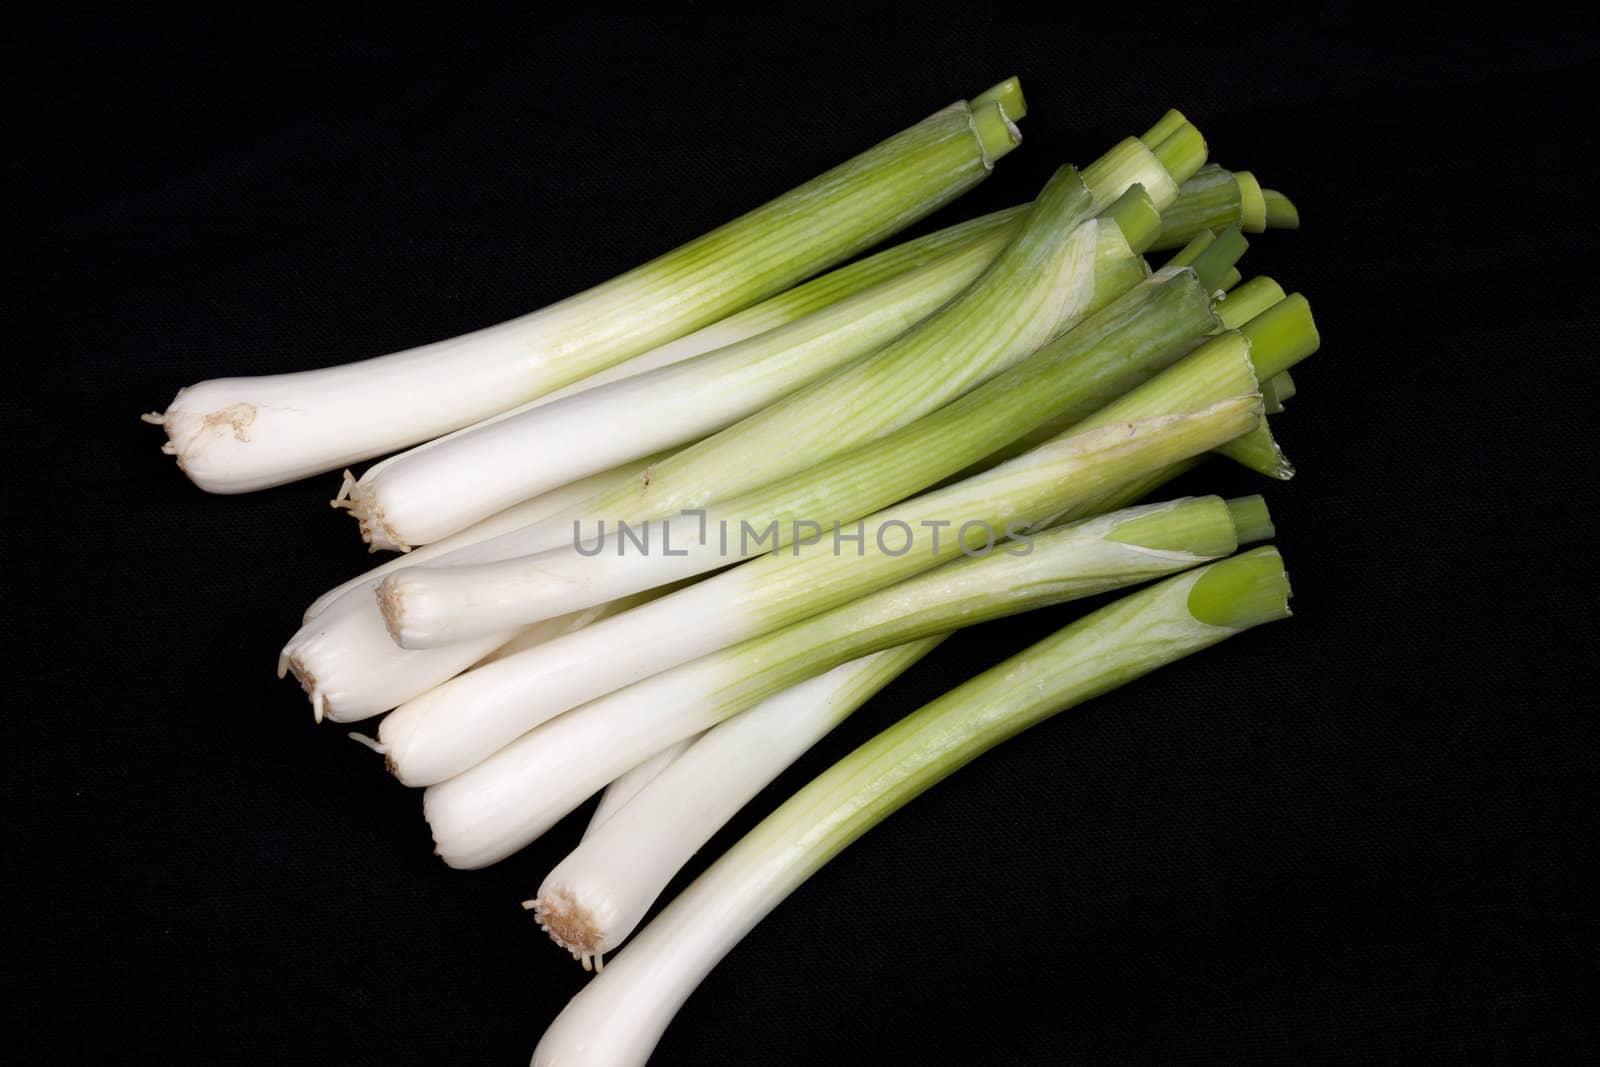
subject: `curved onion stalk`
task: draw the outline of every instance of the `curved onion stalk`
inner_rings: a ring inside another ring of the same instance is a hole
[[[1265,195],[1254,176],[1249,171],[1228,171],[1213,163],[1202,168],[1182,185],[1178,198],[1163,214],[1161,231],[1151,247],[1157,250],[1181,247],[1199,234],[1238,224],[1246,233],[1262,233],[1274,223],[1274,228],[1294,228],[1298,223],[1297,213],[1290,222],[1293,207],[1283,195],[1274,193],[1275,201],[1288,206],[1269,218]]]
[[[403,647],[437,647],[528,623],[717,568],[788,543],[802,525],[817,532],[852,521],[931,486],[1066,409],[1088,415],[1182,354],[1186,345],[1217,329],[1204,284],[1193,269],[1173,268],[1132,289],[1051,344],[931,414],[859,448],[714,506],[710,520],[699,513],[646,524],[640,533],[620,530],[591,544],[576,543],[535,555],[474,566],[416,568],[384,580],[378,596],[392,635]],[[711,534],[710,529],[761,529],[777,525],[776,545]]]
[[[166,449],[199,487],[214,492],[242,492],[292,481],[438,436],[531,400],[738,311],[876,243],[948,202],[986,177],[995,161],[1017,145],[1019,133],[997,101],[974,108],[960,101],[820,176],[707,234],[608,282],[530,315],[467,335],[376,359],[297,374],[211,380],[182,390],[159,420],[169,434]]]
[[[690,737],[664,748],[614,779],[604,790],[585,830],[585,839],[595,834],[599,828],[670,767],[672,763],[694,743],[696,737]]]
[[[581,845],[547,877],[538,897],[522,902],[545,930],[588,969],[603,966],[603,955],[623,940],[677,869],[750,799],[830,730],[945,639],[942,635],[916,641],[854,660],[794,686],[700,735],[663,751],[675,755],[605,820],[592,819]],[[616,935],[591,936],[602,913]],[[604,898],[606,904],[593,912],[579,901]],[[587,951],[574,947],[603,943],[605,947]],[[651,818],[648,808],[655,807],[666,819]],[[609,787],[601,804],[611,799]]]
[[[1014,533],[1063,512],[1115,485],[1168,465],[1249,429],[1259,418],[1259,396],[1249,394],[1179,414],[1129,422],[1049,444],[969,484],[934,493],[881,514],[874,528],[885,531],[892,521],[912,531],[934,522],[964,526],[936,547],[865,544],[861,555],[766,556],[558,641],[453,680],[447,703],[458,721],[424,751],[413,743],[420,715],[405,723],[412,737],[394,737],[388,748],[402,774],[408,766],[420,773],[459,765],[461,755],[493,736],[489,751],[522,724],[548,718],[626,683],[659,684],[652,675],[743,640],[772,631],[920,573],[978,547],[977,524]],[[429,789],[424,806],[440,854],[453,866],[474,867],[497,861],[538,835],[586,795],[546,794],[532,810],[527,806],[525,769],[541,766],[551,733],[570,729],[582,717],[566,714],[460,775]],[[477,702],[460,701],[468,678]]]
[[[1032,539],[1027,556],[993,555],[953,562],[926,574],[668,673],[701,676],[689,684],[668,690],[650,681],[631,690],[654,690],[648,703],[618,701],[629,689],[571,713],[588,719],[592,738],[587,751],[567,751],[568,781],[598,764],[632,758],[625,750],[644,751],[679,733],[710,732],[598,832],[589,837],[545,878],[533,907],[548,934],[580,960],[616,950],[677,871],[734,813],[849,712],[789,698],[802,679],[841,664],[840,671],[856,666],[849,659],[929,634],[1132,585],[1232,554],[1239,542],[1230,504],[1215,496],[1129,509],[1054,530]],[[1265,507],[1258,498],[1240,506],[1249,514]],[[562,737],[583,742],[573,731]]]
[[[1051,716],[1248,629],[1288,616],[1289,586],[1276,550],[1264,547],[1133,593],[1082,619],[941,697],[870,740],[805,786],[712,865],[569,1003],[544,1034],[532,1058],[533,1067],[631,1067],[644,1064],[677,1011],[711,970],[762,918],[849,844],[918,795],[989,749]]]
[[[987,267],[1011,235],[1004,229],[783,326],[701,356],[605,385],[460,432],[443,444],[429,444],[378,464],[350,487],[350,505],[366,540],[379,548],[406,548],[435,541],[521,500],[655,451],[683,445],[721,429],[893,339],[962,290]]]

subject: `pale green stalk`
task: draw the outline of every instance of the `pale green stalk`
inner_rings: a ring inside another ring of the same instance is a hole
[[[457,338],[371,360],[296,374],[212,380],[180,391],[165,413],[148,417],[168,431],[166,450],[197,485],[214,492],[245,492],[315,474],[424,441],[503,412],[750,306],[864,250],[948,202],[986,177],[997,159],[1015,147],[1020,136],[998,101],[973,109],[963,100],[826,173],[645,265],[529,316]]]
[[[709,868],[570,1002],[542,1038],[531,1062],[536,1067],[631,1067],[645,1063],[671,1019],[713,967],[767,914],[849,844],[915,797],[987,750],[1045,719],[1254,626],[1287,617],[1288,583],[1275,549],[1263,548],[1168,579],[1092,613],[903,719],[851,753],[793,796]]]

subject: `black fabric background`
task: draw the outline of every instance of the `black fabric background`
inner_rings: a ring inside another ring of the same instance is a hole
[[[1227,11],[1111,24],[906,6],[893,15],[735,17],[690,3],[648,18],[254,14],[154,21],[148,13],[50,18],[11,37],[7,169],[13,179],[7,414],[5,828],[7,1057],[11,1062],[524,1063],[544,1025],[585,979],[517,907],[580,833],[581,816],[495,870],[453,873],[434,860],[417,801],[336,728],[314,729],[297,688],[272,678],[274,654],[310,597],[368,563],[349,521],[326,507],[336,475],[244,498],[208,497],[187,484],[136,417],[202,377],[303,368],[382,353],[499,321],[599,281],[728,219],[947,103],[1018,72],[1032,104],[1023,145],[984,186],[919,230],[1028,198],[1058,162],[1082,161],[1176,105],[1201,124],[1217,158],[1293,195],[1306,228],[1257,238],[1245,264],[1310,294],[1326,339],[1277,429],[1301,474],[1282,486],[1213,460],[1184,489],[1268,494],[1295,585],[1297,614],[1068,714],[982,758],[857,844],[774,913],[714,972],[663,1040],[660,1064],[912,1062],[1574,1060],[1596,1053],[1593,550],[1595,286],[1591,20],[1500,11],[1491,25],[1431,16]],[[714,855],[796,785],[894,718],[1073,617],[1057,610],[965,633],[892,687],[772,789],[709,850]]]

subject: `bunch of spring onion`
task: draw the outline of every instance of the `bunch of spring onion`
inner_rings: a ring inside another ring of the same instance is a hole
[[[316,718],[350,723],[388,713],[367,742],[402,782],[419,788],[437,852],[453,867],[479,867],[509,856],[599,793],[585,838],[526,902],[550,937],[590,968],[629,939],[669,882],[724,823],[817,740],[941,642],[972,623],[1151,582],[894,725],[797,794],[668,907],[556,1021],[534,1057],[537,1063],[640,1063],[698,981],[762,915],[859,834],[956,767],[1032,723],[1224,637],[1286,614],[1287,584],[1273,549],[1237,550],[1274,532],[1261,497],[1145,499],[1214,452],[1278,480],[1293,474],[1267,423],[1296,389],[1288,370],[1319,346],[1307,301],[1238,268],[1248,234],[1299,225],[1295,206],[1249,174],[1209,163],[1202,134],[1177,111],[1081,167],[1062,166],[1030,202],[851,259],[974,186],[1016,145],[1026,108],[1016,78],[947,108],[760,208],[609,282],[515,321],[403,352],[314,372],[208,381],[181,391],[158,421],[182,469],[204,490],[241,493],[394,453],[357,475],[346,469],[335,499],[372,549],[402,553],[317,598],[279,657],[308,693]]]

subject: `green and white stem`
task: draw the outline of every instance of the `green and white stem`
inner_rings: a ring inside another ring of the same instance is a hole
[[[529,497],[663,449],[680,447],[721,429],[890,341],[968,286],[993,260],[1011,235],[1004,227],[991,230],[953,251],[772,330],[686,360],[522,410],[513,417],[496,419],[381,462],[348,487],[349,506],[366,540],[376,548],[404,549],[433,542]]]
[[[796,681],[833,667],[836,673],[864,666],[856,656],[922,635],[1060,603],[1162,576],[1233,553],[1240,537],[1228,502],[1207,496],[1130,509],[1047,532],[1030,542],[1028,555],[959,560],[839,608],[669,672],[713,676],[697,700],[688,690],[645,682],[571,713],[590,720],[590,738],[606,736],[595,715],[601,705],[623,747],[642,750],[699,722],[709,731],[677,765],[644,788],[639,801],[589,837],[546,878],[534,903],[541,922],[552,938],[582,960],[616,950],[674,875],[731,816],[850,711],[795,693],[817,683]],[[563,779],[591,778],[588,765],[624,757],[607,744],[600,751],[565,751],[573,760]],[[1254,530],[1265,505],[1256,498],[1238,504]],[[542,778],[529,794],[560,786]],[[624,695],[650,696],[648,704]],[[582,742],[576,730],[562,736]],[[657,691],[676,688],[677,698]]]
[[[281,484],[430,439],[517,406],[739,311],[875,244],[975,186],[1020,139],[1015,126],[997,101],[974,108],[960,101],[818,177],[713,231],[602,285],[511,322],[392,355],[310,372],[206,381],[180,391],[158,421],[169,434],[166,449],[196,484],[211,492],[236,493]]]
[[[479,565],[413,568],[385,579],[377,597],[396,642],[407,648],[437,647],[508,629],[726,566],[730,561],[779,548],[803,525],[819,534],[904,499],[962,470],[1066,408],[1086,415],[1145,379],[1171,355],[1216,329],[1205,286],[1192,269],[1175,268],[1136,286],[1061,338],[945,406],[881,438],[792,475],[717,504],[708,514],[681,515],[606,535],[603,522],[592,541],[578,543],[582,532],[575,527],[569,545],[533,555]],[[712,531],[774,526],[778,543],[753,545],[741,536],[733,541]]]
[[[573,634],[466,674],[399,708],[380,727],[380,736],[402,782],[435,783],[458,774],[425,804],[442,855],[453,865],[474,866],[500,859],[513,839],[543,832],[545,812],[518,811],[511,823],[482,818],[493,798],[516,786],[503,773],[539,746],[500,750],[532,728],[613,691],[751,638],[770,633],[981,549],[991,532],[999,538],[1044,523],[1115,487],[1240,435],[1259,421],[1260,399],[1254,393],[1195,408],[1181,406],[1162,416],[1137,420],[1056,441],[974,479],[895,506],[866,519],[859,554],[821,550],[763,556]],[[914,533],[938,528],[956,532],[937,541]]]
[[[693,741],[679,742],[641,766],[652,766],[661,755],[674,754],[623,804],[592,820],[581,845],[546,878],[537,897],[523,902],[544,929],[588,969],[603,967],[603,955],[625,939],[674,873],[732,816],[820,738],[945,639],[937,635],[862,657],[802,682],[701,734]],[[602,806],[609,805],[616,782],[602,797]]]
[[[534,1067],[632,1067],[645,1064],[674,1015],[720,960],[765,916],[847,846],[921,793],[996,745],[1051,716],[1255,626],[1288,616],[1289,584],[1275,549],[1262,548],[1175,577],[1117,600],[944,695],[871,739],[805,786],[721,857],[661,913],[566,1006],[541,1039],[532,1059]]]

